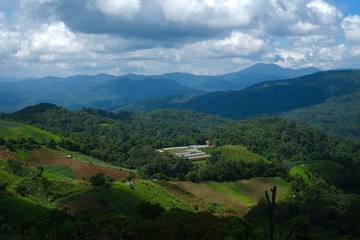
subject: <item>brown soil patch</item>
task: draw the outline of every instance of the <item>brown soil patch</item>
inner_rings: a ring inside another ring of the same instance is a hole
[[[29,156],[28,165],[32,167],[36,167],[48,165],[57,166],[70,166],[72,169],[76,178],[79,179],[88,179],[92,176],[99,172],[103,172],[107,176],[112,176],[115,180],[119,180],[128,177],[128,172],[121,170],[111,168],[92,164],[84,161],[79,160],[74,158],[70,159],[66,159],[61,153],[55,150],[49,149],[41,149],[37,150],[29,151]]]
[[[0,150],[0,159],[6,160],[10,158],[8,157],[11,157],[12,153],[11,155],[11,150],[10,152],[7,148],[7,150]]]

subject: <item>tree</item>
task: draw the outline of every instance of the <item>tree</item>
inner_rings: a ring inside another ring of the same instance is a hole
[[[103,179],[105,179],[105,183],[108,185],[110,185],[116,180],[114,178],[110,176],[107,176]]]
[[[136,209],[136,212],[140,215],[145,219],[154,219],[160,216],[165,210],[158,204],[154,204],[146,201],[139,204]]]
[[[89,179],[92,186],[103,186],[105,183],[105,177],[103,172],[99,172],[93,176]]]
[[[266,189],[265,192],[265,194],[268,205],[268,210],[269,224],[269,228],[268,239],[270,240],[274,240],[274,218],[275,218],[274,214],[276,197],[276,193],[277,187],[275,186],[271,189],[270,187],[271,195],[271,201],[268,193]]]
[[[31,180],[35,180],[42,177],[43,169],[44,171],[43,167],[39,167],[34,169],[29,169],[29,173],[28,174]]]

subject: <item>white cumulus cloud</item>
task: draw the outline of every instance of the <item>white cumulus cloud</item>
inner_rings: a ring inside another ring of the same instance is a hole
[[[355,15],[353,16],[348,16],[343,20],[341,25],[345,33],[346,38],[350,41],[359,42],[360,42],[360,17],[359,15]]]
[[[70,54],[79,53],[83,50],[83,46],[78,42],[75,34],[68,30],[63,22],[58,22],[51,24],[44,24],[39,32],[34,32],[31,37],[29,45],[32,52],[41,54],[45,53],[50,54]]]
[[[325,1],[321,0],[313,0],[306,5],[307,7],[317,14],[321,22],[327,24],[333,23],[342,17],[342,13],[334,6]]]
[[[217,26],[222,28],[231,26],[240,27],[251,25],[252,20],[259,12],[263,10],[261,3],[266,1],[260,0],[255,1],[247,0],[164,0],[162,3],[163,12],[167,20],[173,22],[181,24],[193,24],[204,25],[216,28]]]

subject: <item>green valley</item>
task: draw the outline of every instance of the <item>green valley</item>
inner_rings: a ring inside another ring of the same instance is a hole
[[[299,230],[303,238],[331,231],[335,239],[339,236],[344,223],[357,217],[358,211],[353,211],[355,217],[346,211],[355,207],[359,200],[358,175],[360,156],[359,141],[330,136],[321,131],[293,121],[274,117],[255,118],[242,121],[236,121],[195,112],[179,110],[159,110],[147,113],[126,113],[114,114],[102,110],[86,109],[72,111],[50,104],[39,104],[14,113],[1,115],[0,127],[5,134],[0,137],[0,217],[2,226],[8,226],[7,230],[0,233],[0,237],[41,239],[48,235],[50,239],[62,238],[66,239],[76,235],[81,239],[91,235],[97,238],[119,236],[128,239],[158,239],[165,232],[173,239],[180,239],[185,236],[191,240],[204,235],[207,239],[265,239],[266,230],[260,238],[257,234],[265,229],[267,221],[265,191],[276,188],[276,203],[279,215],[277,237],[286,234],[286,218],[296,223],[299,211],[308,226],[307,230]],[[196,163],[184,157],[179,157],[169,152],[159,153],[156,149],[174,146],[184,146],[204,144],[207,140],[211,147],[203,149],[211,157]],[[327,220],[328,214],[337,214],[338,228],[328,228],[331,220]],[[356,228],[347,230],[349,236],[357,237]],[[313,214],[317,214],[323,225],[316,222]],[[193,229],[184,233],[182,229]]]

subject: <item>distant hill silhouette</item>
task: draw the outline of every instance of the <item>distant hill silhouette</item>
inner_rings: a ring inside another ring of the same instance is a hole
[[[18,81],[19,79],[3,78],[0,82],[0,111],[9,112],[18,110],[24,107],[42,102],[48,102],[57,104],[72,109],[76,109],[84,107],[90,107],[106,109],[108,110],[130,104],[135,102],[181,94],[201,94],[207,91],[230,90],[234,90],[241,89],[262,81],[282,79],[307,74],[320,70],[312,68],[298,70],[288,69],[272,64],[256,64],[249,68],[238,72],[219,76],[202,76],[185,73],[171,73],[154,76],[150,76],[130,74],[122,76],[117,76],[105,74],[99,74],[94,76],[84,75],[73,76],[65,78],[53,77],[48,77]],[[3,80],[7,82],[1,82]]]

